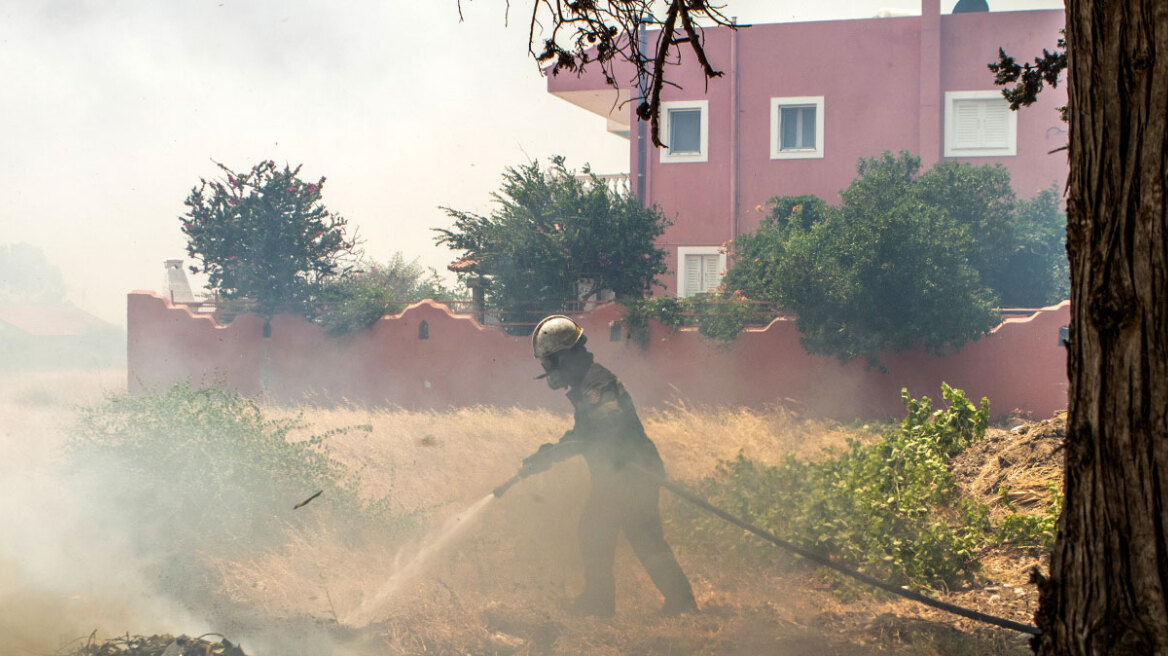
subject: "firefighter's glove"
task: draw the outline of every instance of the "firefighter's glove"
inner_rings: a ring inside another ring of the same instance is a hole
[[[556,450],[554,445],[550,443],[545,443],[533,454],[524,459],[520,474],[525,477],[540,473],[547,470],[559,460],[556,456]]]

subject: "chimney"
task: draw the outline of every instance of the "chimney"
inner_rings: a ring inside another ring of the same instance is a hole
[[[192,303],[196,302],[188,283],[183,267],[183,259],[166,259],[165,264],[165,279],[163,292],[169,302],[174,303]]]

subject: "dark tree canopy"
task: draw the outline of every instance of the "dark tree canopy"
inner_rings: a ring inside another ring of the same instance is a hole
[[[740,290],[752,299],[774,301],[798,315],[796,321],[808,351],[835,355],[843,360],[864,356],[874,361],[881,349],[901,350],[921,346],[939,353],[975,339],[998,323],[996,304],[1033,307],[1064,300],[1068,285],[1061,233],[1066,219],[1059,211],[1057,195],[1050,191],[1017,204],[1006,168],[943,162],[919,175],[920,160],[904,152],[859,161],[859,175],[842,194],[842,204],[833,208],[814,196],[772,198],[770,213],[755,233],[743,235],[733,242],[734,265],[722,282],[727,289]]]
[[[320,201],[325,178],[310,183],[299,179],[300,166],[281,168],[269,160],[258,163],[248,171],[238,172],[220,164],[224,178],[212,180],[202,179],[185,200],[188,212],[180,218],[189,256],[199,259],[202,266],[191,268],[208,275],[207,289],[216,290],[224,300],[245,299],[254,303],[256,311],[268,318],[281,311],[303,311],[318,283],[344,272],[355,255],[355,238],[346,235],[344,218],[326,209]]]
[[[920,160],[905,153],[860,160],[858,176],[844,192],[841,206],[829,207],[816,197],[776,198],[771,215],[755,234],[742,235],[732,243],[735,263],[722,282],[727,288],[741,290],[751,299],[775,301],[795,314],[803,345],[809,352],[831,354],[845,361],[863,356],[876,365],[881,350],[906,350],[921,345],[934,352],[943,352],[980,336],[999,322],[993,293],[980,283],[978,271],[970,262],[973,246],[972,235],[941,207],[924,201],[917,175]]]
[[[1057,87],[1060,74],[1067,68],[1066,38],[1059,38],[1057,49],[1053,52],[1044,49],[1042,57],[1036,57],[1032,65],[1029,61],[1019,65],[1014,58],[999,47],[999,61],[988,64],[989,70],[995,74],[994,84],[1009,87],[1002,90],[1003,96],[1009,101],[1011,109],[1016,110],[1020,107],[1032,105],[1044,86]],[[1061,110],[1065,116],[1065,106]]]
[[[664,252],[654,245],[668,223],[657,207],[645,208],[625,190],[615,190],[585,167],[583,176],[566,167],[563,157],[554,157],[546,170],[537,161],[505,170],[502,188],[493,195],[498,207],[488,216],[446,208],[456,225],[451,229],[437,229],[437,242],[459,252],[462,262],[471,266],[476,274],[489,275],[488,300],[503,310],[507,322],[532,322],[549,311],[564,310],[566,301],[595,298],[600,290],[611,290],[619,298],[639,298],[653,286],[656,276],[665,272]]]

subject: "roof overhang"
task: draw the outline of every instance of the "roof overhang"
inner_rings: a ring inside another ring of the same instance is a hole
[[[555,90],[552,94],[570,103],[585,109],[607,119],[607,132],[629,139],[630,131],[630,110],[627,104],[631,96],[629,90],[623,89],[604,88],[602,89],[568,90]]]

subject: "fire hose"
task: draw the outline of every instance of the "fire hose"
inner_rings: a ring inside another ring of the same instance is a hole
[[[977,621],[1035,636],[1042,634],[1038,627],[994,616],[931,598],[923,594],[879,580],[833,561],[826,556],[815,552],[778,537],[766,530],[756,526],[717,507],[660,474],[632,464],[636,468],[676,496],[704,510],[781,548],[792,552],[804,558],[862,582],[885,591],[943,611]],[[494,490],[495,497],[500,497],[511,487],[531,473],[522,469]]]

